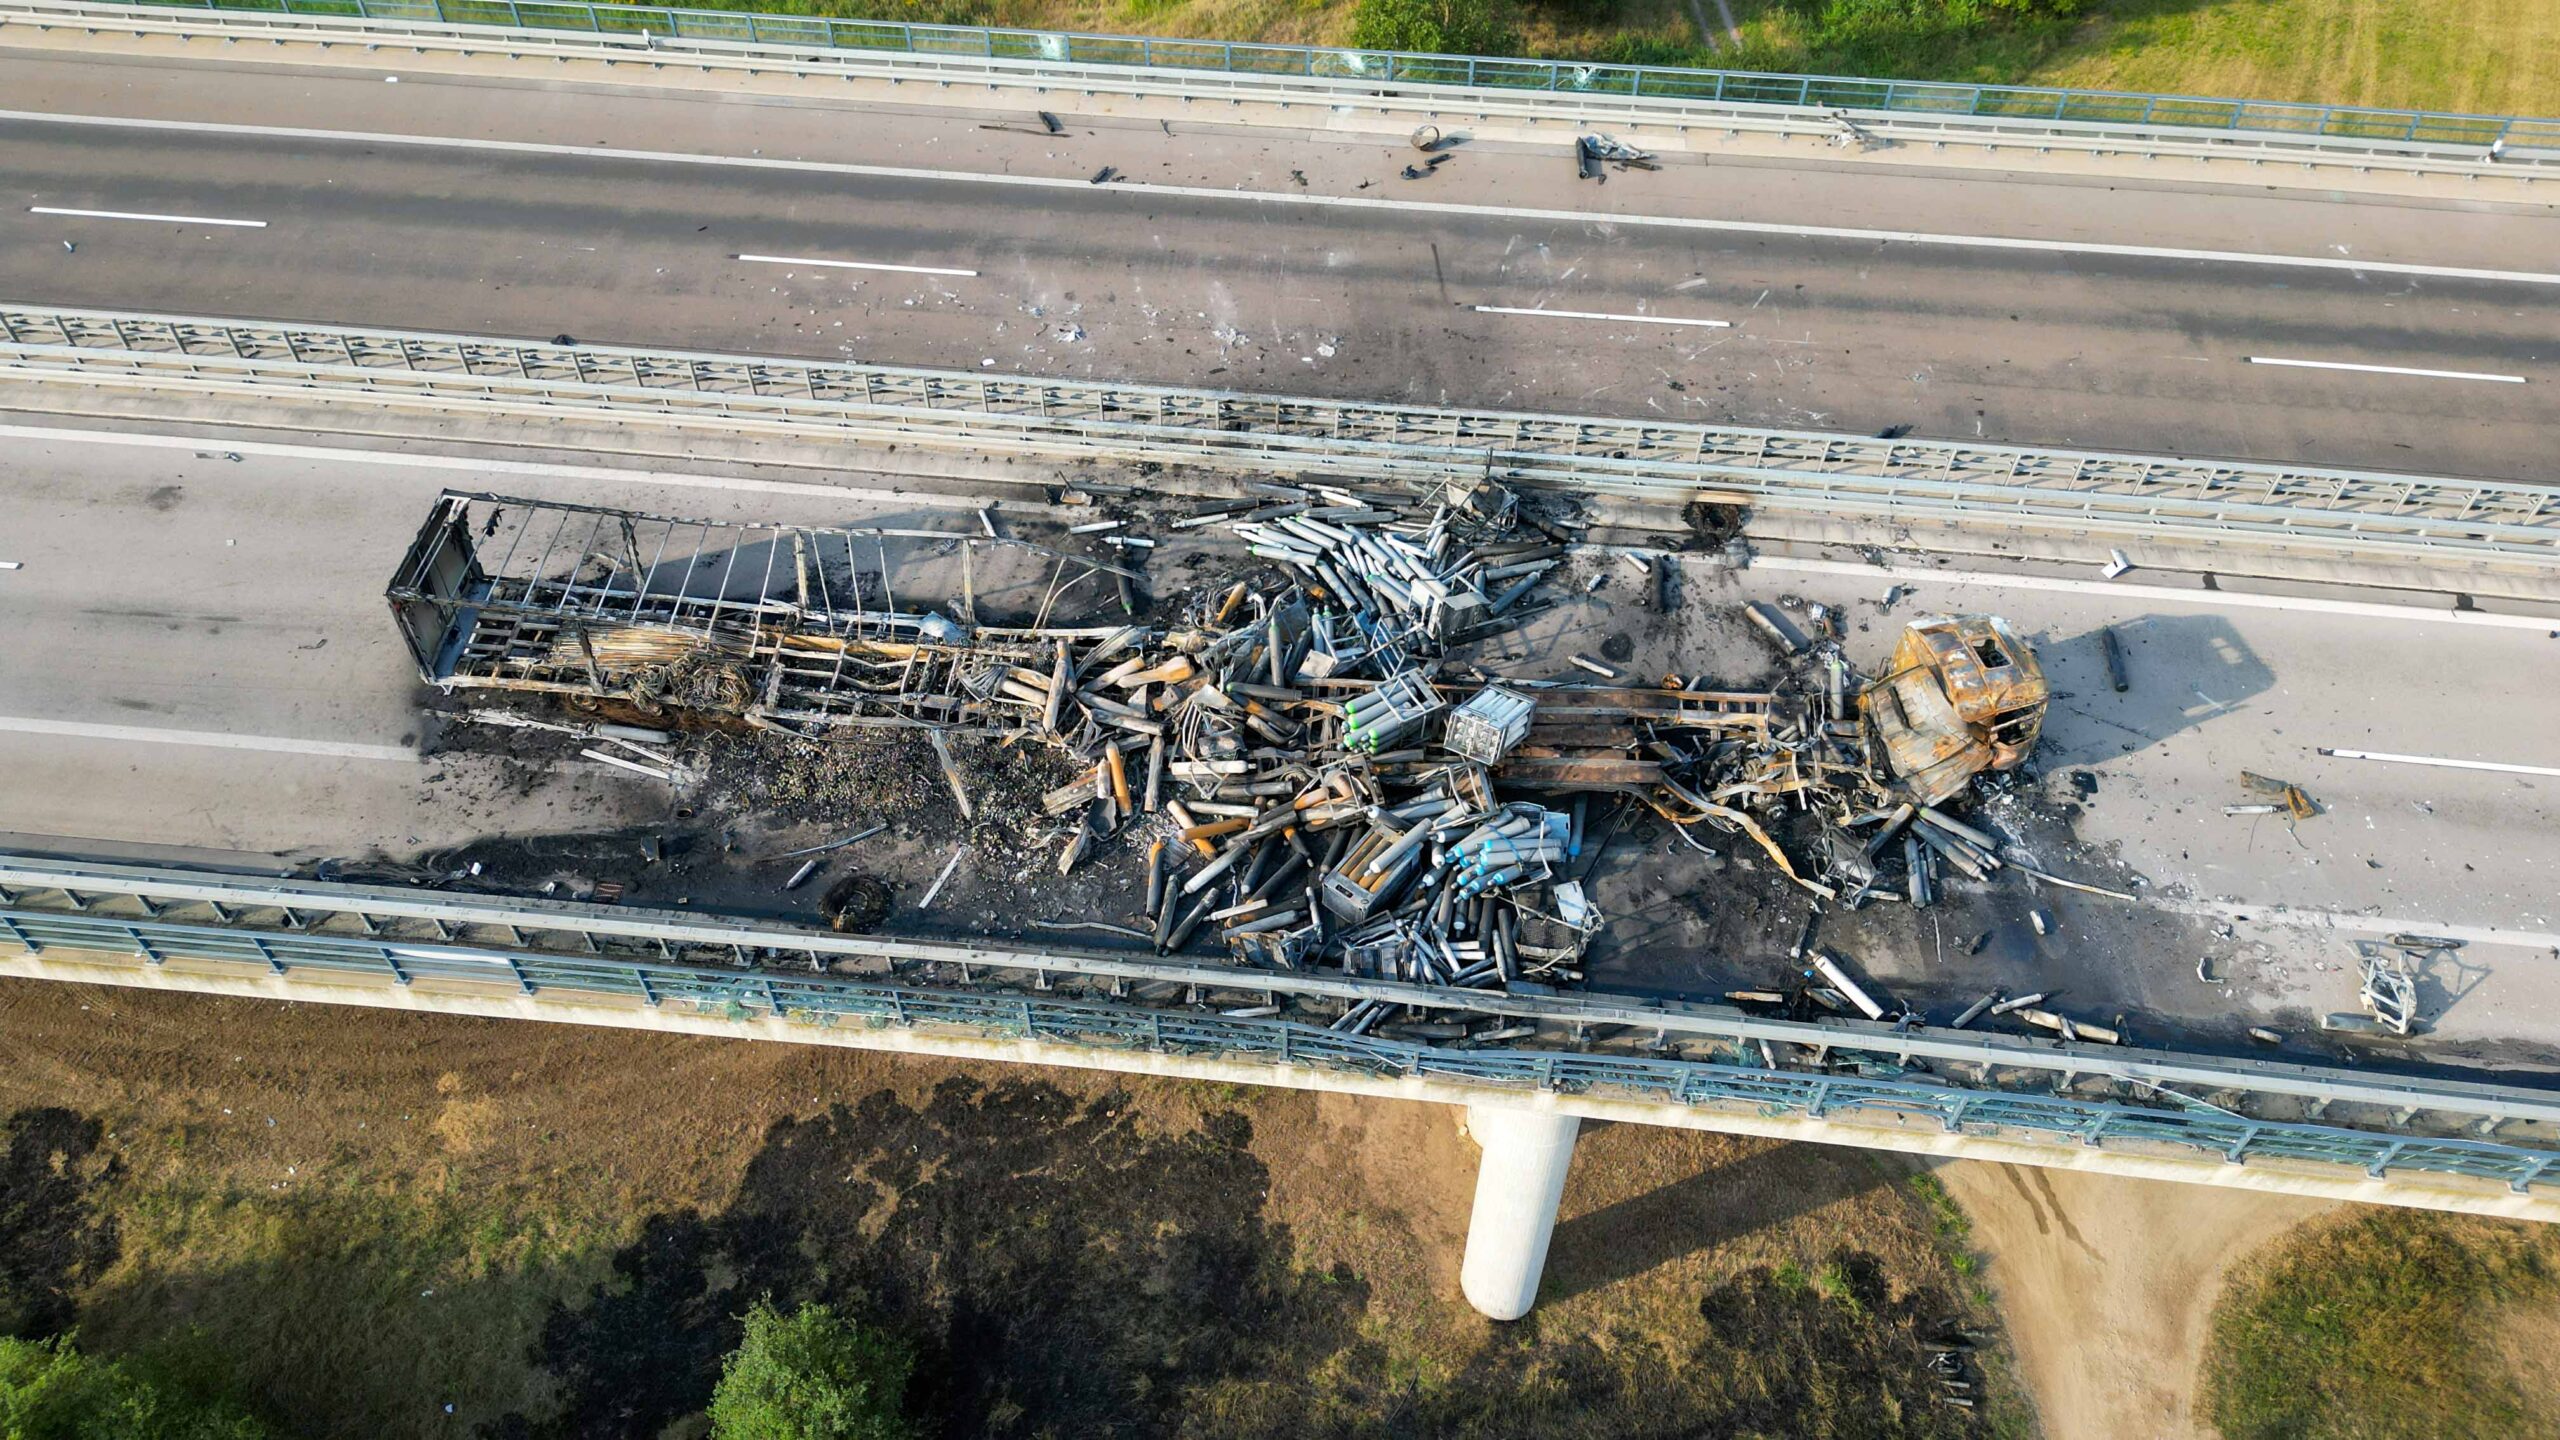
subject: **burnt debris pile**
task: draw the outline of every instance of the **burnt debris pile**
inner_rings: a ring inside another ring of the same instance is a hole
[[[1570,661],[1607,684],[1505,673],[1473,657],[1475,643],[1545,609],[1538,591],[1584,547],[1571,503],[1485,481],[1412,488],[1325,483],[1248,484],[1239,498],[1174,504],[1157,541],[1118,521],[1061,527],[1074,554],[1004,536],[989,512],[968,532],[726,525],[477,495],[443,496],[391,586],[392,605],[427,681],[447,689],[552,697],[603,722],[782,733],[819,742],[881,726],[927,729],[965,815],[970,789],[942,737],[967,733],[1051,751],[1065,777],[1039,797],[1061,875],[1110,855],[1144,856],[1143,934],[1160,954],[1223,943],[1242,963],[1461,987],[1528,987],[1572,980],[1606,917],[1585,881],[1608,830],[1629,807],[1648,807],[1697,850],[1747,843],[1809,893],[1854,906],[1882,896],[1927,906],[1945,869],[1982,877],[2000,865],[1997,842],[1943,809],[1979,773],[2020,764],[2036,740],[2046,684],[2027,646],[1996,617],[1936,617],[1908,626],[1883,674],[1863,676],[1846,660],[1835,618],[1814,607],[1808,628],[1765,606],[1751,616],[1787,656],[1769,689],[1722,692],[1676,673],[1638,682],[1577,654]],[[1147,557],[1174,539],[1200,540],[1225,573],[1169,602],[1159,624],[1135,620]],[[1028,624],[988,624],[980,613],[994,548],[1055,565]],[[893,581],[892,542],[930,548],[960,583],[930,606]],[[1059,624],[1063,594],[1106,574],[1086,595],[1109,623]],[[1342,1019],[1357,1030],[1385,1012],[1369,1004]]]

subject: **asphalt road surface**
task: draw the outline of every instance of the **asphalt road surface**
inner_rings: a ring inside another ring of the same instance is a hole
[[[2100,447],[2530,479],[2548,476],[2549,391],[2560,365],[2560,224],[2544,209],[1857,174],[1764,167],[1688,167],[1583,187],[1549,154],[1463,151],[1443,178],[1399,180],[1410,151],[1293,137],[1084,130],[1059,140],[948,117],[433,82],[404,85],[187,67],[1,60],[17,113],[145,118],[153,126],[0,119],[0,295],[20,301],[479,332],[1414,401]],[[1086,184],[1106,156],[1125,179]]]
[[[2036,643],[2059,692],[2037,759],[2033,807],[2077,806],[2068,840],[1995,796],[1973,813],[2032,841],[2041,867],[2144,890],[2140,907],[2031,886],[2015,873],[1923,917],[1889,905],[1825,919],[1822,933],[1892,995],[1950,1012],[1989,984],[2067,990],[2072,1012],[2102,1022],[2121,1012],[2228,1034],[2245,1018],[2301,1031],[2309,1014],[2355,1008],[2353,934],[2410,930],[2472,940],[2424,989],[2438,1054],[2485,1059],[2560,1044],[2560,926],[2550,874],[2560,733],[2520,721],[2546,706],[2553,641],[2542,627],[2410,609],[2383,620],[2319,602],[2014,576],[1907,578],[1898,608],[1880,610],[1884,578],[1778,560],[1720,581],[1702,571],[1685,584],[1697,623],[1659,625],[1612,588],[1576,596],[1485,658],[1525,677],[1577,678],[1564,657],[1615,631],[1635,637],[1630,668],[1751,680],[1768,658],[1731,603],[1794,594],[1845,607],[1853,662],[1878,664],[1904,618],[1936,609],[2003,612]],[[811,483],[806,473],[643,471],[358,452],[231,438],[121,436],[35,424],[0,432],[13,464],[0,596],[14,639],[0,654],[0,830],[227,852],[408,853],[495,834],[577,834],[664,822],[668,794],[660,783],[581,762],[513,769],[484,755],[418,756],[421,689],[382,599],[382,588],[436,492],[449,485],[711,518],[972,528],[984,487],[944,482],[941,495]],[[1595,889],[1619,943],[1595,984],[1693,994],[1768,983],[1798,931],[1804,902],[1783,886],[1716,874],[1673,836],[1636,829],[1616,844]],[[2245,769],[2299,781],[2326,807],[2314,821],[2227,815]],[[2133,688],[2120,696],[2105,683],[2097,631],[2111,624],[2126,638]],[[2322,756],[2323,746],[2471,762],[2477,770]],[[1056,524],[1044,506],[1005,499],[1009,526]],[[2043,908],[2054,933],[2030,933],[2027,907]]]

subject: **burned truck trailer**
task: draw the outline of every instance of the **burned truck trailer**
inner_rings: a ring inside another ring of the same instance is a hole
[[[1312,481],[1203,505],[1171,527],[1221,526],[1244,544],[1233,571],[1170,601],[1164,624],[1050,625],[1074,586],[1108,571],[1114,518],[1067,528],[1098,553],[1080,557],[987,533],[720,523],[460,492],[440,496],[387,594],[424,679],[449,691],[511,692],[601,710],[821,739],[846,724],[977,733],[1063,752],[1079,773],[1043,797],[1062,874],[1136,826],[1148,838],[1145,919],[1159,951],[1178,951],[1205,924],[1248,961],[1465,985],[1568,977],[1602,917],[1581,883],[1598,854],[1587,838],[1602,805],[1641,804],[1675,827],[1745,837],[1794,884],[1828,900],[1904,892],[1926,905],[1940,862],[1979,879],[1998,866],[1994,841],[1935,810],[1981,772],[2021,762],[2043,716],[2043,679],[2025,642],[1992,617],[1932,617],[1908,628],[1885,675],[1860,683],[1831,626],[1760,692],[1713,691],[1677,674],[1647,685],[1567,683],[1490,669],[1470,645],[1536,577],[1574,558],[1563,526],[1527,516],[1520,496],[1346,488]],[[985,624],[980,602],[998,553],[1050,573],[1028,625]],[[1081,603],[1108,608],[1099,585]]]
[[[395,574],[387,596],[422,678],[440,688],[546,695],[585,706],[625,705],[643,712],[811,732],[846,723],[1008,728],[1050,705],[1049,682],[1072,649],[1080,660],[1133,644],[1145,631],[1133,626],[1011,628],[967,625],[935,610],[900,608],[892,577],[901,551],[957,551],[963,615],[974,612],[978,576],[1002,550],[1105,573],[1118,567],[990,534],[890,528],[855,529],[711,521],[452,491],[441,495]]]

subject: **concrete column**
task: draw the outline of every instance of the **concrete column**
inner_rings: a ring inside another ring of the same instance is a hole
[[[1482,1151],[1461,1276],[1462,1291],[1469,1302],[1487,1317],[1502,1321],[1516,1320],[1531,1310],[1537,1295],[1580,1122],[1578,1118],[1502,1104],[1469,1104],[1466,1129]]]

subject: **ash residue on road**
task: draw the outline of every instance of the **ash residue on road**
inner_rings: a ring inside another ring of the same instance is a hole
[[[705,736],[691,753],[704,775],[698,803],[718,823],[770,833],[811,826],[813,834],[835,827],[848,834],[870,820],[896,816],[995,855],[1042,849],[1059,826],[1041,809],[1042,796],[1081,773],[1071,758],[1052,747],[959,735],[947,741],[971,808],[964,821],[952,786],[924,732],[912,729],[848,729],[823,739],[807,740],[785,735]]]

